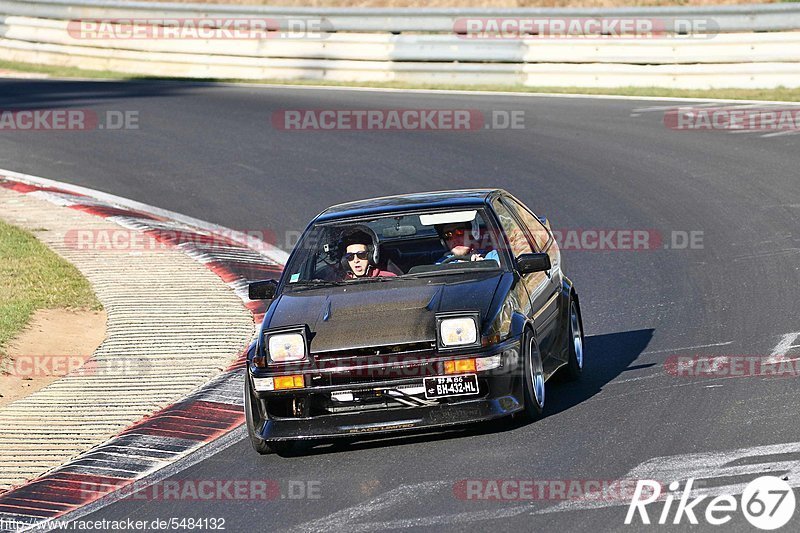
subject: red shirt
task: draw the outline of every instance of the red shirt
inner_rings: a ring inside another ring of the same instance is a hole
[[[371,267],[370,265],[368,272],[364,277],[397,277],[397,275],[391,272],[387,271],[382,271],[376,267]],[[347,272],[345,279],[357,279],[358,277],[352,272]]]

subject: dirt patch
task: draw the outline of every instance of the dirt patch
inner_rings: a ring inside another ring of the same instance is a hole
[[[35,312],[28,325],[8,346],[7,355],[0,363],[0,407],[36,392],[80,366],[90,358],[106,337],[106,311],[40,310]]]

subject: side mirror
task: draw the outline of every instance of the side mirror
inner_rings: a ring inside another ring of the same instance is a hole
[[[517,257],[517,267],[520,274],[525,274],[549,271],[551,267],[550,257],[547,253],[541,252],[539,253],[529,253],[523,254]]]
[[[269,300],[274,298],[277,290],[278,284],[277,280],[266,280],[264,281],[259,281],[249,284],[248,289],[248,296],[250,300]]]

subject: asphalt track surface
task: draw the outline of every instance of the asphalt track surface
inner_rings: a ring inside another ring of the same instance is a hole
[[[549,383],[545,419],[528,425],[487,425],[464,431],[306,448],[291,456],[257,456],[244,440],[175,475],[173,480],[275,480],[285,496],[271,501],[119,501],[88,516],[92,520],[225,517],[227,531],[406,529],[440,531],[587,531],[624,529],[625,504],[592,508],[551,498],[530,501],[478,501],[459,498],[453,484],[465,479],[564,480],[616,480],[652,458],[708,452],[712,455],[676,460],[694,470],[737,449],[800,442],[798,380],[757,377],[729,379],[673,377],[663,367],[671,355],[770,355],[783,340],[785,348],[800,342],[784,335],[800,330],[800,192],[798,136],[673,131],[664,126],[662,110],[641,110],[670,104],[646,101],[504,96],[474,96],[255,87],[217,87],[203,83],[3,81],[0,85],[1,109],[66,108],[138,111],[139,130],[75,132],[0,132],[0,167],[98,189],[238,229],[268,228],[283,239],[331,203],[396,193],[471,187],[503,187],[552,220],[554,228],[655,230],[669,243],[673,231],[701,231],[703,248],[636,251],[564,250],[564,269],[580,289],[587,340],[586,374],[578,384]],[[269,114],[282,109],[329,109],[435,108],[524,111],[524,130],[376,132],[284,132],[272,128]],[[760,459],[740,459],[740,464],[758,464],[771,473],[791,471],[772,454]],[[320,498],[292,499],[287,489],[308,480]],[[739,513],[727,528],[752,530]],[[635,529],[670,530],[670,526],[639,526]],[[796,476],[799,455],[788,455]],[[705,481],[724,486],[731,479]],[[649,514],[656,521],[660,505]]]

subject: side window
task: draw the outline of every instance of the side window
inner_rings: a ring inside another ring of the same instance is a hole
[[[523,206],[518,202],[511,198],[506,198],[506,201],[530,231],[538,251],[544,251],[550,238],[550,234],[541,222],[534,216]]]
[[[493,206],[503,230],[510,244],[512,255],[517,257],[525,253],[532,253],[533,251],[523,230],[516,221],[510,211],[496,199]]]

